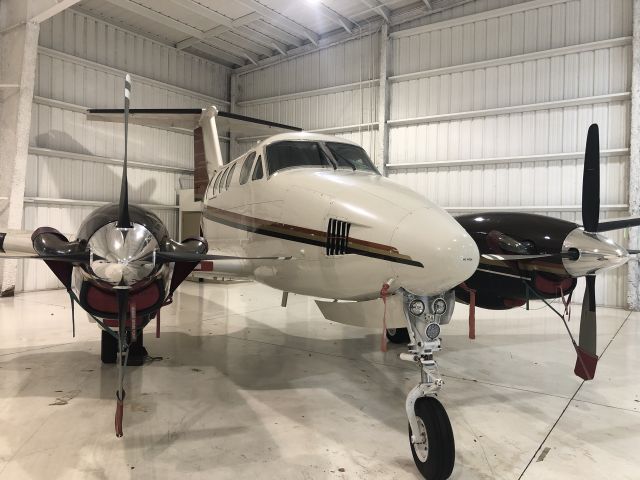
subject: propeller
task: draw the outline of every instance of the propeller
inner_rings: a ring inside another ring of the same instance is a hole
[[[124,150],[123,169],[119,202],[118,217],[116,227],[120,229],[128,229],[132,228],[129,213],[128,190],[127,167],[128,145],[128,134],[129,112],[131,89],[131,79],[129,74],[126,74],[125,79],[124,102]]]
[[[597,319],[595,296],[596,277],[593,273],[585,276],[586,286],[582,305],[580,325],[579,341],[577,346],[574,341],[577,356],[574,374],[585,380],[589,380],[594,378],[598,357],[596,353]],[[599,130],[597,124],[592,124],[588,131],[586,144],[583,177],[582,204],[582,218],[585,231],[593,233],[598,232],[599,222],[600,192],[600,171]]]

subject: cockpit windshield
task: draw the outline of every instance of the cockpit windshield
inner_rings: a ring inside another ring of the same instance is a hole
[[[267,158],[269,173],[270,175],[279,170],[292,167],[296,167],[313,166],[318,167],[333,168],[332,164],[317,142],[299,141],[282,141],[267,146]]]
[[[326,145],[332,154],[339,168],[342,167],[352,168],[354,170],[360,170],[369,171],[377,173],[377,171],[371,162],[366,152],[360,147],[355,145],[337,142],[327,142]]]
[[[315,167],[335,169],[342,168],[378,173],[363,149],[355,145],[336,142],[294,141],[280,141],[267,146],[267,160],[269,175],[283,169],[295,167]]]

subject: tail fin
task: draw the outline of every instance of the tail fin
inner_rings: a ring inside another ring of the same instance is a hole
[[[194,162],[195,178],[194,183],[196,200],[202,199],[210,178],[224,164],[219,137],[220,132],[235,132],[250,136],[272,135],[286,131],[302,131],[300,128],[236,114],[219,111],[214,105],[204,109],[129,109],[128,123],[153,127],[186,129],[194,131]],[[124,109],[88,109],[87,114],[88,120],[120,123],[124,121]]]

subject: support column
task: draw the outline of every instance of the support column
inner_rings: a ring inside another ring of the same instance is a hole
[[[239,95],[239,87],[238,76],[236,73],[232,73],[230,79],[230,100],[229,109],[230,113],[237,113],[238,108],[237,104]],[[237,151],[237,134],[230,132],[229,151],[229,161],[233,160],[234,156]]]
[[[388,84],[390,57],[390,50],[389,27],[387,23],[384,23],[381,28],[380,37],[379,70],[379,90],[378,113],[378,134],[376,162],[377,166],[384,176],[387,176],[386,165],[388,161],[389,135],[389,127],[387,122],[389,117],[389,97]]]
[[[629,209],[631,215],[640,215],[640,0],[633,0],[633,24],[631,106],[630,153],[629,186]],[[629,262],[627,290],[628,305],[631,310],[640,310],[640,261]],[[629,236],[629,249],[640,249],[640,233],[638,228],[631,228]]]
[[[39,30],[39,23],[28,21],[10,27],[0,34],[0,84],[10,86],[4,88],[0,87],[0,169],[0,220],[0,229],[22,229],[25,182],[31,121],[31,108],[33,95]],[[0,296],[11,296],[15,289],[17,266],[17,260],[7,260],[0,263]]]
[[[0,173],[0,230],[11,229],[22,229],[25,183],[31,121],[31,111],[34,88],[39,30],[39,24],[78,2],[80,0],[0,0]],[[0,261],[0,296],[12,295],[15,289],[17,262],[13,260]]]

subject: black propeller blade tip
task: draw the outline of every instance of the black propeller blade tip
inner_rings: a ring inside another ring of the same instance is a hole
[[[599,138],[599,130],[598,125],[594,123],[589,127],[586,144],[583,177],[582,204],[582,218],[585,231],[590,232],[597,232],[599,221],[600,193],[600,176],[599,159],[600,155]]]

